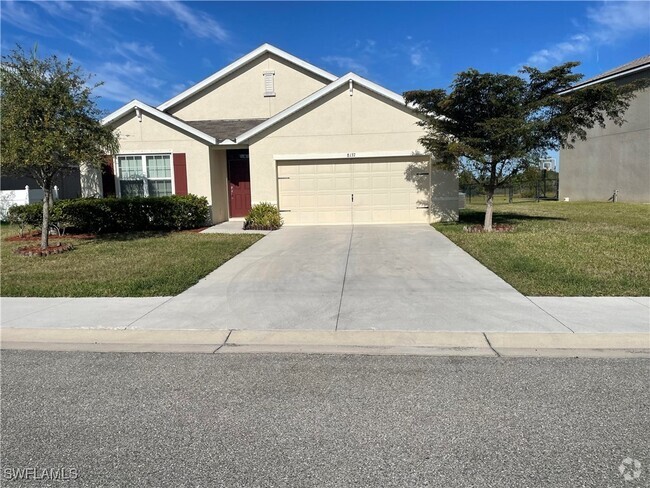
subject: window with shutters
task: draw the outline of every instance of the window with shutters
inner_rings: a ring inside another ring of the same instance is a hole
[[[274,71],[266,71],[263,73],[264,81],[264,97],[275,97],[274,82]]]
[[[117,167],[116,175],[118,183],[119,196],[124,197],[147,196],[168,196],[173,194],[171,159],[171,154],[148,154],[146,155],[120,155],[116,157]]]

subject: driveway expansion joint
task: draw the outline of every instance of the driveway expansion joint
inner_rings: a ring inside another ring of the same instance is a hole
[[[228,334],[224,340],[223,343],[218,346],[213,352],[213,354],[217,353],[218,351],[226,345],[233,331],[233,329],[229,329]]]
[[[527,300],[545,313],[571,332],[571,333],[575,333],[575,331],[570,327],[556,317],[545,309],[543,308],[529,297],[525,296]]]
[[[491,350],[495,353],[497,357],[501,357],[501,354],[495,349],[494,348],[490,342],[490,341],[485,332],[483,332],[483,335],[487,343]]]
[[[26,317],[52,309],[58,307],[75,299],[75,297],[50,297],[53,298],[68,298],[60,303],[50,305],[44,308],[40,308],[31,312],[26,313],[23,315],[14,319],[8,320],[2,324],[5,325],[15,322],[19,320],[23,320]],[[33,298],[31,297],[24,297],[27,298]]]
[[[171,295],[168,299],[152,308],[152,309],[148,311],[141,316],[137,318],[127,325],[124,329],[125,330],[129,329],[133,324],[142,319],[160,307],[164,305],[170,301],[175,297]]]
[[[351,250],[351,246],[354,232],[354,225],[352,225],[347,253],[343,279],[339,303],[336,320],[335,329],[333,330],[337,331],[338,329],[339,321],[344,293],[345,285],[347,274],[350,254]]]

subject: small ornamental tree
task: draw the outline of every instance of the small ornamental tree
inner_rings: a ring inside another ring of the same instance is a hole
[[[524,67],[520,72],[522,76],[485,73],[472,69],[458,73],[448,92],[442,89],[409,91],[404,94],[407,103],[413,104],[423,116],[421,124],[428,132],[420,141],[432,153],[437,166],[473,176],[476,183],[484,189],[487,198],[484,231],[492,231],[493,197],[496,189],[507,184],[550,150],[570,148],[577,139],[585,140],[588,130],[598,124],[604,128],[607,119],[618,125],[624,124],[623,116],[635,91],[647,87],[647,82],[641,81],[619,86],[613,83],[600,83],[562,94],[584,77],[572,70],[581,63],[568,62],[544,72],[532,67]]]
[[[64,62],[55,56],[43,59],[37,57],[36,47],[29,55],[18,46],[3,58],[0,68],[0,125],[2,137],[0,155],[3,172],[17,175],[33,177],[44,192],[43,203],[41,248],[48,248],[50,210],[54,179],[82,163],[97,167],[101,165],[104,155],[117,153],[118,140],[109,127],[101,126],[100,115],[91,91],[102,83],[89,84],[91,77],[84,74],[80,67],[75,67],[70,59]]]

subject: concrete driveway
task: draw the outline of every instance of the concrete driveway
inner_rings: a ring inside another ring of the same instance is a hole
[[[244,329],[311,329],[334,330],[366,329],[391,330],[518,331],[571,332],[561,322],[540,308],[431,227],[420,225],[286,227],[269,235],[212,273],[195,286],[162,304],[132,324],[130,328],[179,329],[187,328]]]

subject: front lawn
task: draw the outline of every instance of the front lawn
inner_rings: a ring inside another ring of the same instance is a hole
[[[576,202],[532,202],[528,203],[499,204],[495,206],[494,222],[516,224],[516,231],[509,233],[466,233],[462,226],[483,223],[485,205],[474,203],[461,211],[460,223],[435,224],[433,226],[526,296],[650,296],[650,205],[641,204]]]
[[[38,245],[38,241],[17,243],[6,241],[5,237],[17,235],[18,230],[16,226],[2,225],[0,231],[2,260],[0,264],[1,279],[0,292],[2,296],[58,297],[132,297],[176,295],[196,283],[203,277],[257,241],[262,236],[258,234],[233,235],[203,234],[191,232],[158,233],[152,232],[102,236],[89,240],[67,238],[62,241],[74,243],[75,249],[66,253],[44,257],[26,257],[15,254],[12,250],[27,245]]]

